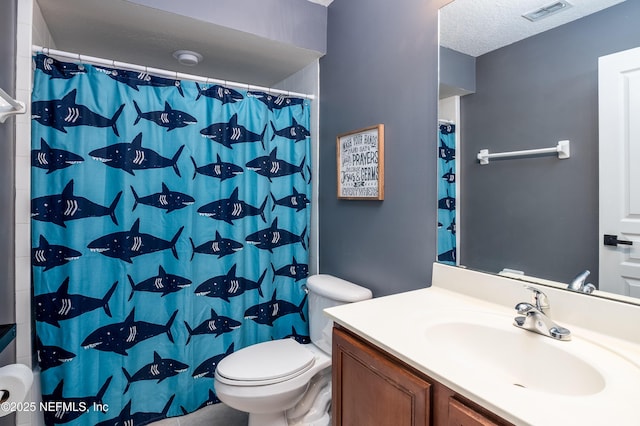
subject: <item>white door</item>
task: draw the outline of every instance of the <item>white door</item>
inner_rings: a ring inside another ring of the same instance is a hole
[[[599,281],[600,290],[628,296],[640,297],[640,47],[599,58],[599,226],[600,230]],[[616,245],[616,239],[623,242]]]

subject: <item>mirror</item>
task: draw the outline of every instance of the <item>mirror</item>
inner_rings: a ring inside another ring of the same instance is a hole
[[[459,265],[496,274],[506,268],[523,272],[527,276],[567,284],[579,273],[587,269],[592,272],[587,281],[599,286],[599,253],[602,237],[599,232],[599,168],[598,57],[640,46],[640,33],[637,29],[637,18],[640,14],[640,2],[613,0],[570,0],[567,9],[550,14],[547,18],[532,23],[520,15],[544,6],[553,9],[554,0],[521,0],[503,3],[489,0],[456,0],[441,9],[440,99],[450,112],[442,110],[439,118],[454,119],[459,143],[456,150],[459,216],[456,230],[459,241],[457,261]],[[482,148],[496,153],[552,147],[562,140],[571,140],[571,157],[565,161],[547,154],[505,159],[492,159],[488,165],[480,165],[476,155]]]

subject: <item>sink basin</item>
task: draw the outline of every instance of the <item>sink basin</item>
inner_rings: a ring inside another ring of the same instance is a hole
[[[509,328],[461,321],[452,321],[427,326],[426,335],[429,347],[441,352],[450,360],[463,366],[473,362],[476,369],[490,378],[490,383],[500,382],[523,388],[561,395],[570,395],[574,396],[596,394],[605,388],[605,380],[598,370],[561,346],[570,346],[572,342],[561,342],[514,327],[508,322]]]

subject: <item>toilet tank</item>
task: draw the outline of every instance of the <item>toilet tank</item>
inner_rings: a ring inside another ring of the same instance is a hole
[[[331,354],[331,336],[333,323],[331,319],[323,313],[323,309],[335,306],[370,299],[373,293],[368,289],[345,280],[326,274],[311,275],[307,280],[308,296],[308,304],[310,339],[315,345],[328,354]]]

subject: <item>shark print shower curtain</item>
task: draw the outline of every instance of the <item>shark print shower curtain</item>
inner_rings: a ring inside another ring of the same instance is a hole
[[[439,129],[438,170],[438,228],[437,233],[438,261],[444,263],[452,265],[456,265],[456,192],[455,180],[456,176],[455,165],[455,124],[440,124]]]
[[[174,80],[126,70],[66,62],[36,54],[32,110],[32,262],[37,353],[41,371],[43,400],[52,404],[45,412],[46,424],[95,425],[142,425],[168,417],[182,415],[218,401],[213,385],[214,370],[222,357],[257,342],[290,337],[309,343],[304,286],[308,272],[310,171],[309,101],[192,82]]]

